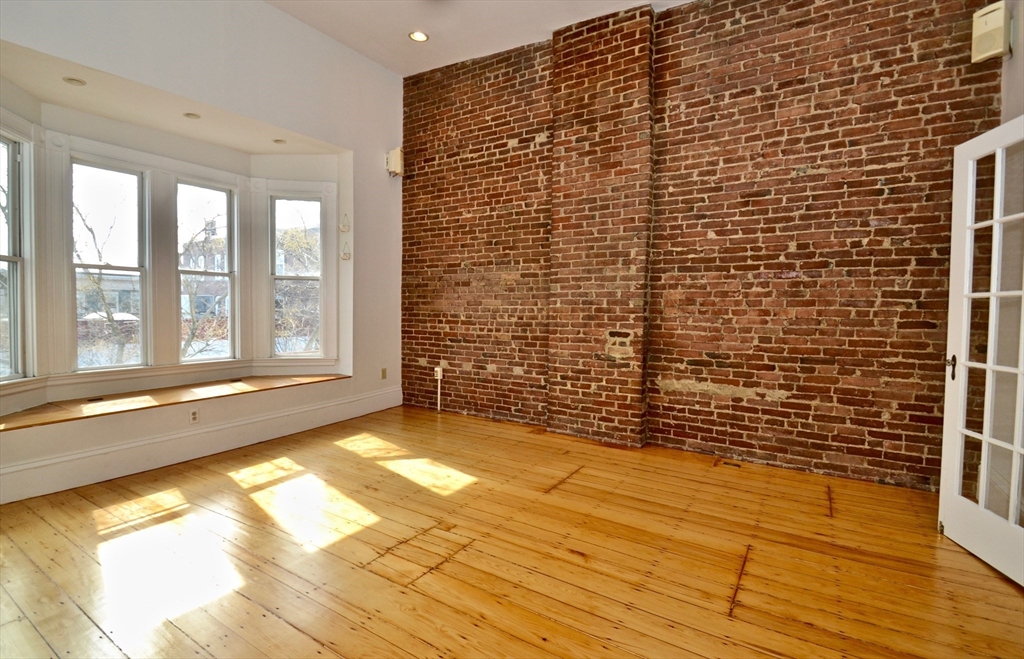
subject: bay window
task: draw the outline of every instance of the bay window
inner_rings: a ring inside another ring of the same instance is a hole
[[[338,187],[337,182],[257,178],[20,124],[11,127],[9,113],[4,113],[4,136],[0,143],[0,372],[6,404],[17,407],[44,388],[55,387],[65,399],[109,391],[154,388],[182,381],[235,378],[253,374],[339,373],[339,310]],[[32,201],[22,221],[21,195]],[[278,171],[287,172],[287,166],[263,159]]]

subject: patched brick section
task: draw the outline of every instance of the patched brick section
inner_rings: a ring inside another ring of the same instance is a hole
[[[580,23],[555,33],[552,40],[554,143],[553,155],[548,404],[548,428],[585,437],[637,444],[645,439],[644,368],[645,316],[652,195],[652,108],[651,75],[653,13],[648,6]]]
[[[657,112],[655,226],[651,258],[650,434],[652,441],[826,473],[933,488],[939,479],[953,147],[999,123],[999,62],[970,65],[971,14],[985,2],[800,0],[766,2],[703,0],[659,14],[656,27],[655,90]]]
[[[437,403],[433,366],[444,365],[443,409],[540,424],[546,422],[547,330],[551,155],[550,42],[546,42],[424,73],[404,80],[404,151],[407,173],[403,182],[403,267],[402,290],[403,385],[405,403],[432,407]]]

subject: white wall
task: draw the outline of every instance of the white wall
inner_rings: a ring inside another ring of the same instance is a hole
[[[342,313],[350,312],[352,323],[340,327],[353,340],[352,363],[340,365],[354,377],[342,381],[204,402],[203,427],[191,429],[178,406],[3,433],[0,463],[0,501],[8,501],[174,462],[401,403],[400,371],[401,181],[387,176],[383,154],[402,143],[402,79],[302,23],[264,3],[209,0],[203,2],[87,0],[41,2],[5,0],[0,4],[0,39],[78,63],[303,134],[350,151],[337,159],[339,185],[345,188],[350,175],[352,191],[341,190],[341,197],[352,199],[350,244],[353,258],[342,266],[352,268],[352,291],[341,300]],[[59,123],[75,117],[52,110],[48,118]],[[281,165],[253,159],[253,167],[262,168]],[[388,380],[380,380],[381,368],[387,368]]]
[[[1003,123],[1024,114],[1024,0],[1008,0],[1008,5],[1012,14],[1011,37],[1012,56],[1004,58],[1002,73],[1002,96],[1001,119]]]
[[[1007,4],[1013,16],[1010,37],[1010,46],[1012,54],[1002,60],[1002,123],[1006,124],[1010,120],[1024,115],[1024,0],[1008,0]]]

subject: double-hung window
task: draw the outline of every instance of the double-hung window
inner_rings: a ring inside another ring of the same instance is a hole
[[[144,299],[144,268],[142,242],[142,176],[137,173],[72,162],[72,210],[73,264],[76,286],[77,369],[105,368],[127,365],[140,365],[146,362]]]
[[[275,197],[271,198],[272,273],[274,305],[274,321],[273,354],[278,355],[320,354],[321,347],[321,201],[317,199]]]
[[[0,137],[0,217],[0,380],[16,377],[23,374],[22,324],[23,314],[21,277],[23,266],[21,255],[21,240],[22,218],[20,191],[20,144]]]
[[[231,193],[227,191],[179,183],[177,189],[177,222],[181,333],[180,356],[182,361],[231,358],[235,356],[232,303],[235,284],[233,207]]]

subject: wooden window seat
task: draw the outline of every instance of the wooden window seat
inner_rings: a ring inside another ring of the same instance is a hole
[[[333,375],[305,375],[301,376],[255,376],[190,384],[186,385],[53,402],[6,415],[0,417],[0,431],[6,431],[132,411],[147,408],[172,405],[308,384],[344,379],[349,376]]]

